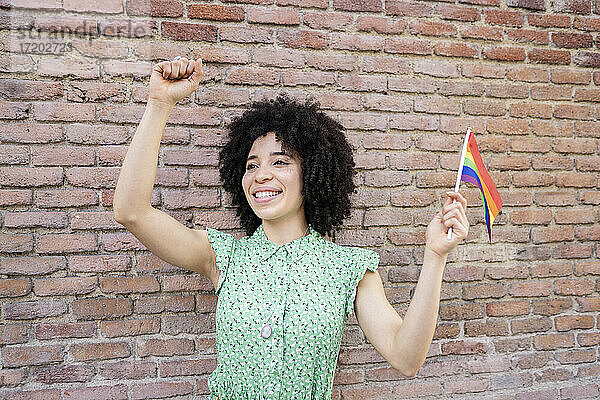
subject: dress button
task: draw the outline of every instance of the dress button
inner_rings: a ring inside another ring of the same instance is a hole
[[[264,324],[261,330],[261,336],[266,339],[270,337],[272,333],[272,329],[270,325],[268,324]]]

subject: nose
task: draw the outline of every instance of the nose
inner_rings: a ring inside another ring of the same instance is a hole
[[[262,166],[257,168],[255,174],[255,178],[257,182],[262,182],[268,179],[272,178],[272,173],[268,166]]]

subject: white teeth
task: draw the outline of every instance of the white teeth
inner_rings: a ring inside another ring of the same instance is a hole
[[[279,194],[281,192],[264,191],[260,191],[262,192],[255,193],[254,197],[255,196],[257,198],[261,198],[271,196],[275,196]]]

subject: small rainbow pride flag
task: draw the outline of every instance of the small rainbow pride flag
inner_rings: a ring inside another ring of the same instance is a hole
[[[503,203],[498,191],[488,172],[485,167],[476,142],[474,135],[469,127],[466,134],[458,174],[460,181],[472,183],[479,188],[485,213],[485,217],[489,240],[491,244],[491,227],[495,219],[500,212]],[[455,191],[458,191],[459,180],[457,178],[457,183]]]

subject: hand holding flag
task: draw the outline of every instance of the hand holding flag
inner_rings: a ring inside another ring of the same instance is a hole
[[[458,192],[460,181],[470,182],[475,185],[480,189],[489,240],[491,244],[491,227],[502,206],[502,200],[491,178],[484,165],[476,142],[475,137],[470,128],[468,128],[463,146],[455,188],[455,192]],[[451,240],[452,227],[449,228],[447,236],[447,240]]]

